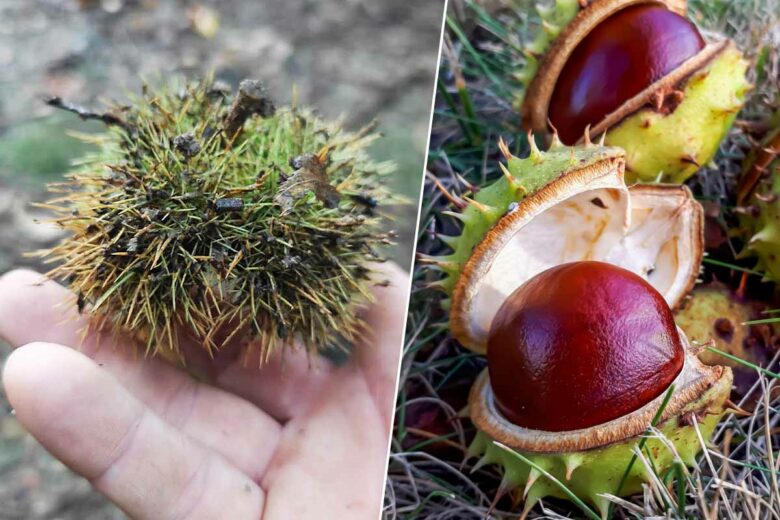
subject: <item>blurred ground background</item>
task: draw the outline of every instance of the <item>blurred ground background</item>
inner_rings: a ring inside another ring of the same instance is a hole
[[[0,0],[0,274],[16,266],[42,267],[22,253],[48,246],[59,237],[57,230],[34,222],[45,215],[30,207],[29,202],[45,198],[44,182],[56,180],[86,148],[66,133],[71,130],[92,132],[102,130],[98,123],[82,123],[72,114],[56,113],[41,101],[42,95],[56,95],[87,106],[97,106],[105,98],[121,100],[126,91],[138,91],[143,77],[151,81],[174,73],[192,75],[214,70],[217,77],[234,84],[246,77],[265,79],[279,104],[289,100],[293,83],[297,86],[300,103],[314,105],[327,117],[345,116],[347,127],[356,128],[376,118],[385,137],[374,149],[376,159],[393,159],[399,167],[393,187],[414,202],[396,210],[400,244],[393,255],[404,267],[410,263],[425,148],[444,0],[213,0]],[[0,519],[116,519],[124,516],[91,491],[87,483],[71,474],[41,449],[19,426],[0,391]],[[7,346],[0,344],[0,360],[8,353]]]

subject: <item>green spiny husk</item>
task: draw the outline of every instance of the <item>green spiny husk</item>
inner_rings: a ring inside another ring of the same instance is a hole
[[[746,159],[744,171],[740,183],[740,199],[738,203],[747,205],[740,219],[746,246],[742,256],[754,256],[757,260],[756,269],[764,273],[766,279],[780,283],[780,109],[768,120],[770,130],[756,149],[752,150]]]
[[[382,177],[394,169],[392,164],[373,162],[365,149],[378,137],[367,128],[355,133],[343,130],[338,122],[324,122],[309,109],[292,106],[247,119],[234,135],[226,135],[233,97],[209,79],[188,85],[174,83],[157,90],[147,90],[128,107],[112,107],[112,125],[105,134],[91,138],[100,150],[82,160],[66,181],[50,188],[61,196],[45,205],[61,214],[55,221],[71,235],[43,255],[60,264],[50,274],[66,280],[98,325],[128,331],[145,343],[147,352],[177,353],[182,337],[193,337],[210,351],[239,336],[261,349],[261,361],[282,346],[298,340],[312,352],[333,346],[337,340],[351,340],[362,327],[354,306],[370,300],[371,262],[382,260],[375,248],[390,243],[391,233],[384,233],[376,202],[394,200],[383,186]]]
[[[670,111],[645,107],[630,114],[609,128],[599,128],[598,132],[606,131],[606,144],[626,149],[626,179],[628,183],[643,182],[660,182],[682,183],[711,161],[728,132],[745,101],[746,94],[753,86],[745,79],[748,62],[731,43],[727,48],[701,69],[694,72],[679,85],[682,101]],[[541,21],[541,27],[533,40],[524,46],[525,64],[515,76],[524,87],[516,97],[515,104],[518,108],[522,105],[527,89],[537,74],[542,58],[563,29],[583,10],[578,1],[556,0],[551,7],[537,7]]]
[[[575,452],[548,453],[520,452],[525,458],[546,471],[562,483],[577,497],[592,504],[605,516],[610,503],[602,494],[626,496],[640,492],[643,484],[651,478],[650,470],[639,460],[631,462],[642,436],[635,436],[603,447]],[[695,400],[687,404],[680,414],[655,425],[660,435],[646,435],[642,451],[656,475],[663,476],[677,465],[695,467],[697,455],[702,448],[696,430],[697,426],[702,439],[708,442],[724,413],[732,382],[731,376],[721,379]],[[565,499],[571,499],[562,489],[534,468],[495,444],[488,433],[478,431],[468,450],[470,456],[479,458],[476,468],[486,464],[500,465],[503,477],[500,491],[511,493],[524,502],[524,513],[528,512],[538,501],[547,496]],[[693,414],[698,425],[693,425]]]
[[[744,102],[746,94],[752,87],[745,75],[749,63],[734,46],[730,45],[707,66],[697,71],[681,85],[680,89],[684,94],[684,98],[672,112],[667,114],[658,112],[651,108],[644,108],[628,117],[607,131],[605,141],[608,145],[621,147],[626,150],[626,179],[628,183],[661,181],[681,184],[713,159],[721,142],[725,138]]]
[[[749,300],[718,281],[696,287],[684,300],[675,313],[675,322],[693,343],[702,345],[712,341],[717,349],[740,359],[763,366],[768,362],[767,346],[774,335],[774,325],[770,323],[758,326],[745,323],[767,317],[763,312],[767,310],[768,305],[756,300]],[[742,364],[705,349],[698,357],[707,365],[726,365],[738,370],[744,368]],[[755,374],[752,369],[748,369],[748,373]]]
[[[580,169],[618,155],[622,155],[623,151],[616,148],[591,145],[571,147],[564,146],[556,139],[547,151],[542,152],[533,144],[530,156],[523,159],[512,155],[504,148],[507,162],[503,177],[492,184],[479,189],[471,203],[460,212],[443,212],[461,221],[463,225],[461,234],[457,236],[448,236],[438,235],[440,239],[453,250],[449,255],[421,258],[443,272],[444,276],[435,286],[451,295],[461,271],[471,255],[473,249],[485,236],[488,231],[510,210],[512,205],[532,195],[556,179],[564,176],[574,169]],[[449,299],[441,301],[445,309],[449,307]],[[533,143],[533,136],[528,140]]]

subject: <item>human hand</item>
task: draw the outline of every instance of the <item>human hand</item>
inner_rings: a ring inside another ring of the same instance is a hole
[[[245,367],[240,360],[212,365],[213,385],[197,381],[183,371],[159,359],[143,359],[121,339],[91,333],[82,339],[86,318],[77,313],[75,298],[68,290],[32,271],[13,271],[0,278],[0,336],[16,348],[7,361],[2,375],[6,393],[20,422],[48,450],[133,518],[174,519],[374,519],[379,515],[409,279],[397,266],[385,265],[381,274],[390,280],[390,286],[375,288],[377,303],[365,311],[368,332],[346,364],[336,368],[323,360],[312,370],[304,351],[289,352],[258,369],[252,359]]]

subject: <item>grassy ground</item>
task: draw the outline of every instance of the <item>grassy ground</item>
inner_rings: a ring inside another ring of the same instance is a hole
[[[386,495],[385,517],[450,519],[515,518],[519,510],[507,496],[496,499],[502,475],[490,465],[474,471],[464,453],[475,431],[462,412],[472,380],[485,366],[484,359],[460,347],[447,333],[447,317],[438,304],[442,294],[424,287],[439,275],[418,265],[415,272]],[[502,136],[516,155],[527,154],[527,139],[520,127],[514,98],[522,86],[512,75],[526,62],[521,48],[539,22],[530,2],[523,0],[451,1],[441,62],[418,241],[418,253],[435,255],[445,247],[435,234],[453,235],[458,233],[459,224],[441,213],[450,203],[436,184],[455,194],[463,194],[499,176],[497,140]],[[667,486],[656,482],[648,487],[643,495],[615,501],[614,518],[780,518],[778,438],[777,341],[770,327],[765,343],[773,359],[763,365],[768,371],[742,365],[737,372],[740,383],[732,399],[750,412],[747,416],[728,415],[718,429],[713,445],[700,456],[699,466]],[[717,280],[765,305],[777,306],[775,287],[753,270],[754,260],[735,258],[742,245],[733,235],[740,209],[734,206],[735,188],[746,152],[753,144],[772,108],[777,109],[780,62],[780,3],[776,0],[734,1],[691,1],[691,15],[704,29],[729,33],[757,66],[750,71],[756,86],[740,119],[713,163],[688,182],[707,211],[708,254],[703,277],[705,283]],[[583,517],[586,513],[569,503],[546,499],[530,513],[529,518]]]

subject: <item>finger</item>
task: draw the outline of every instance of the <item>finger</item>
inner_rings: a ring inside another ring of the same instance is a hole
[[[285,427],[279,447],[265,478],[260,482],[267,493],[264,520],[277,520],[313,518],[325,520],[360,520],[379,517],[387,455],[387,429],[377,411],[364,379],[354,370],[331,380],[320,396],[312,401],[306,414],[292,419]]]
[[[308,355],[304,349],[293,350],[287,349],[273,357],[259,369],[256,358],[245,361],[238,361],[229,366],[218,375],[216,381],[218,386],[243,397],[256,404],[278,421],[284,422],[299,414],[307,407],[313,396],[319,395],[328,383],[334,368],[327,360]]]
[[[376,303],[368,308],[364,317],[367,325],[367,332],[362,342],[357,346],[354,361],[363,373],[372,396],[389,429],[392,422],[400,358],[404,335],[405,316],[407,312],[409,293],[409,275],[394,263],[379,264],[377,277],[386,280],[389,284],[376,286],[374,292]]]
[[[133,518],[219,518],[258,519],[263,511],[264,493],[257,484],[218,455],[178,432],[131,395],[117,380],[87,357],[66,347],[45,343],[34,343],[18,349],[8,358],[3,374],[6,392],[19,420],[41,444],[73,470],[91,481],[93,485]]]
[[[158,415],[177,428],[220,453],[232,463],[257,480],[264,474],[280,432],[280,426],[273,418],[244,399],[194,380],[185,373],[158,359],[145,359],[136,353],[131,345],[109,335],[88,334],[82,341],[82,331],[87,325],[87,318],[78,314],[73,295],[65,288],[32,271],[13,271],[0,278],[0,335],[15,347],[36,341],[52,342],[78,347],[115,376],[126,388]]]

